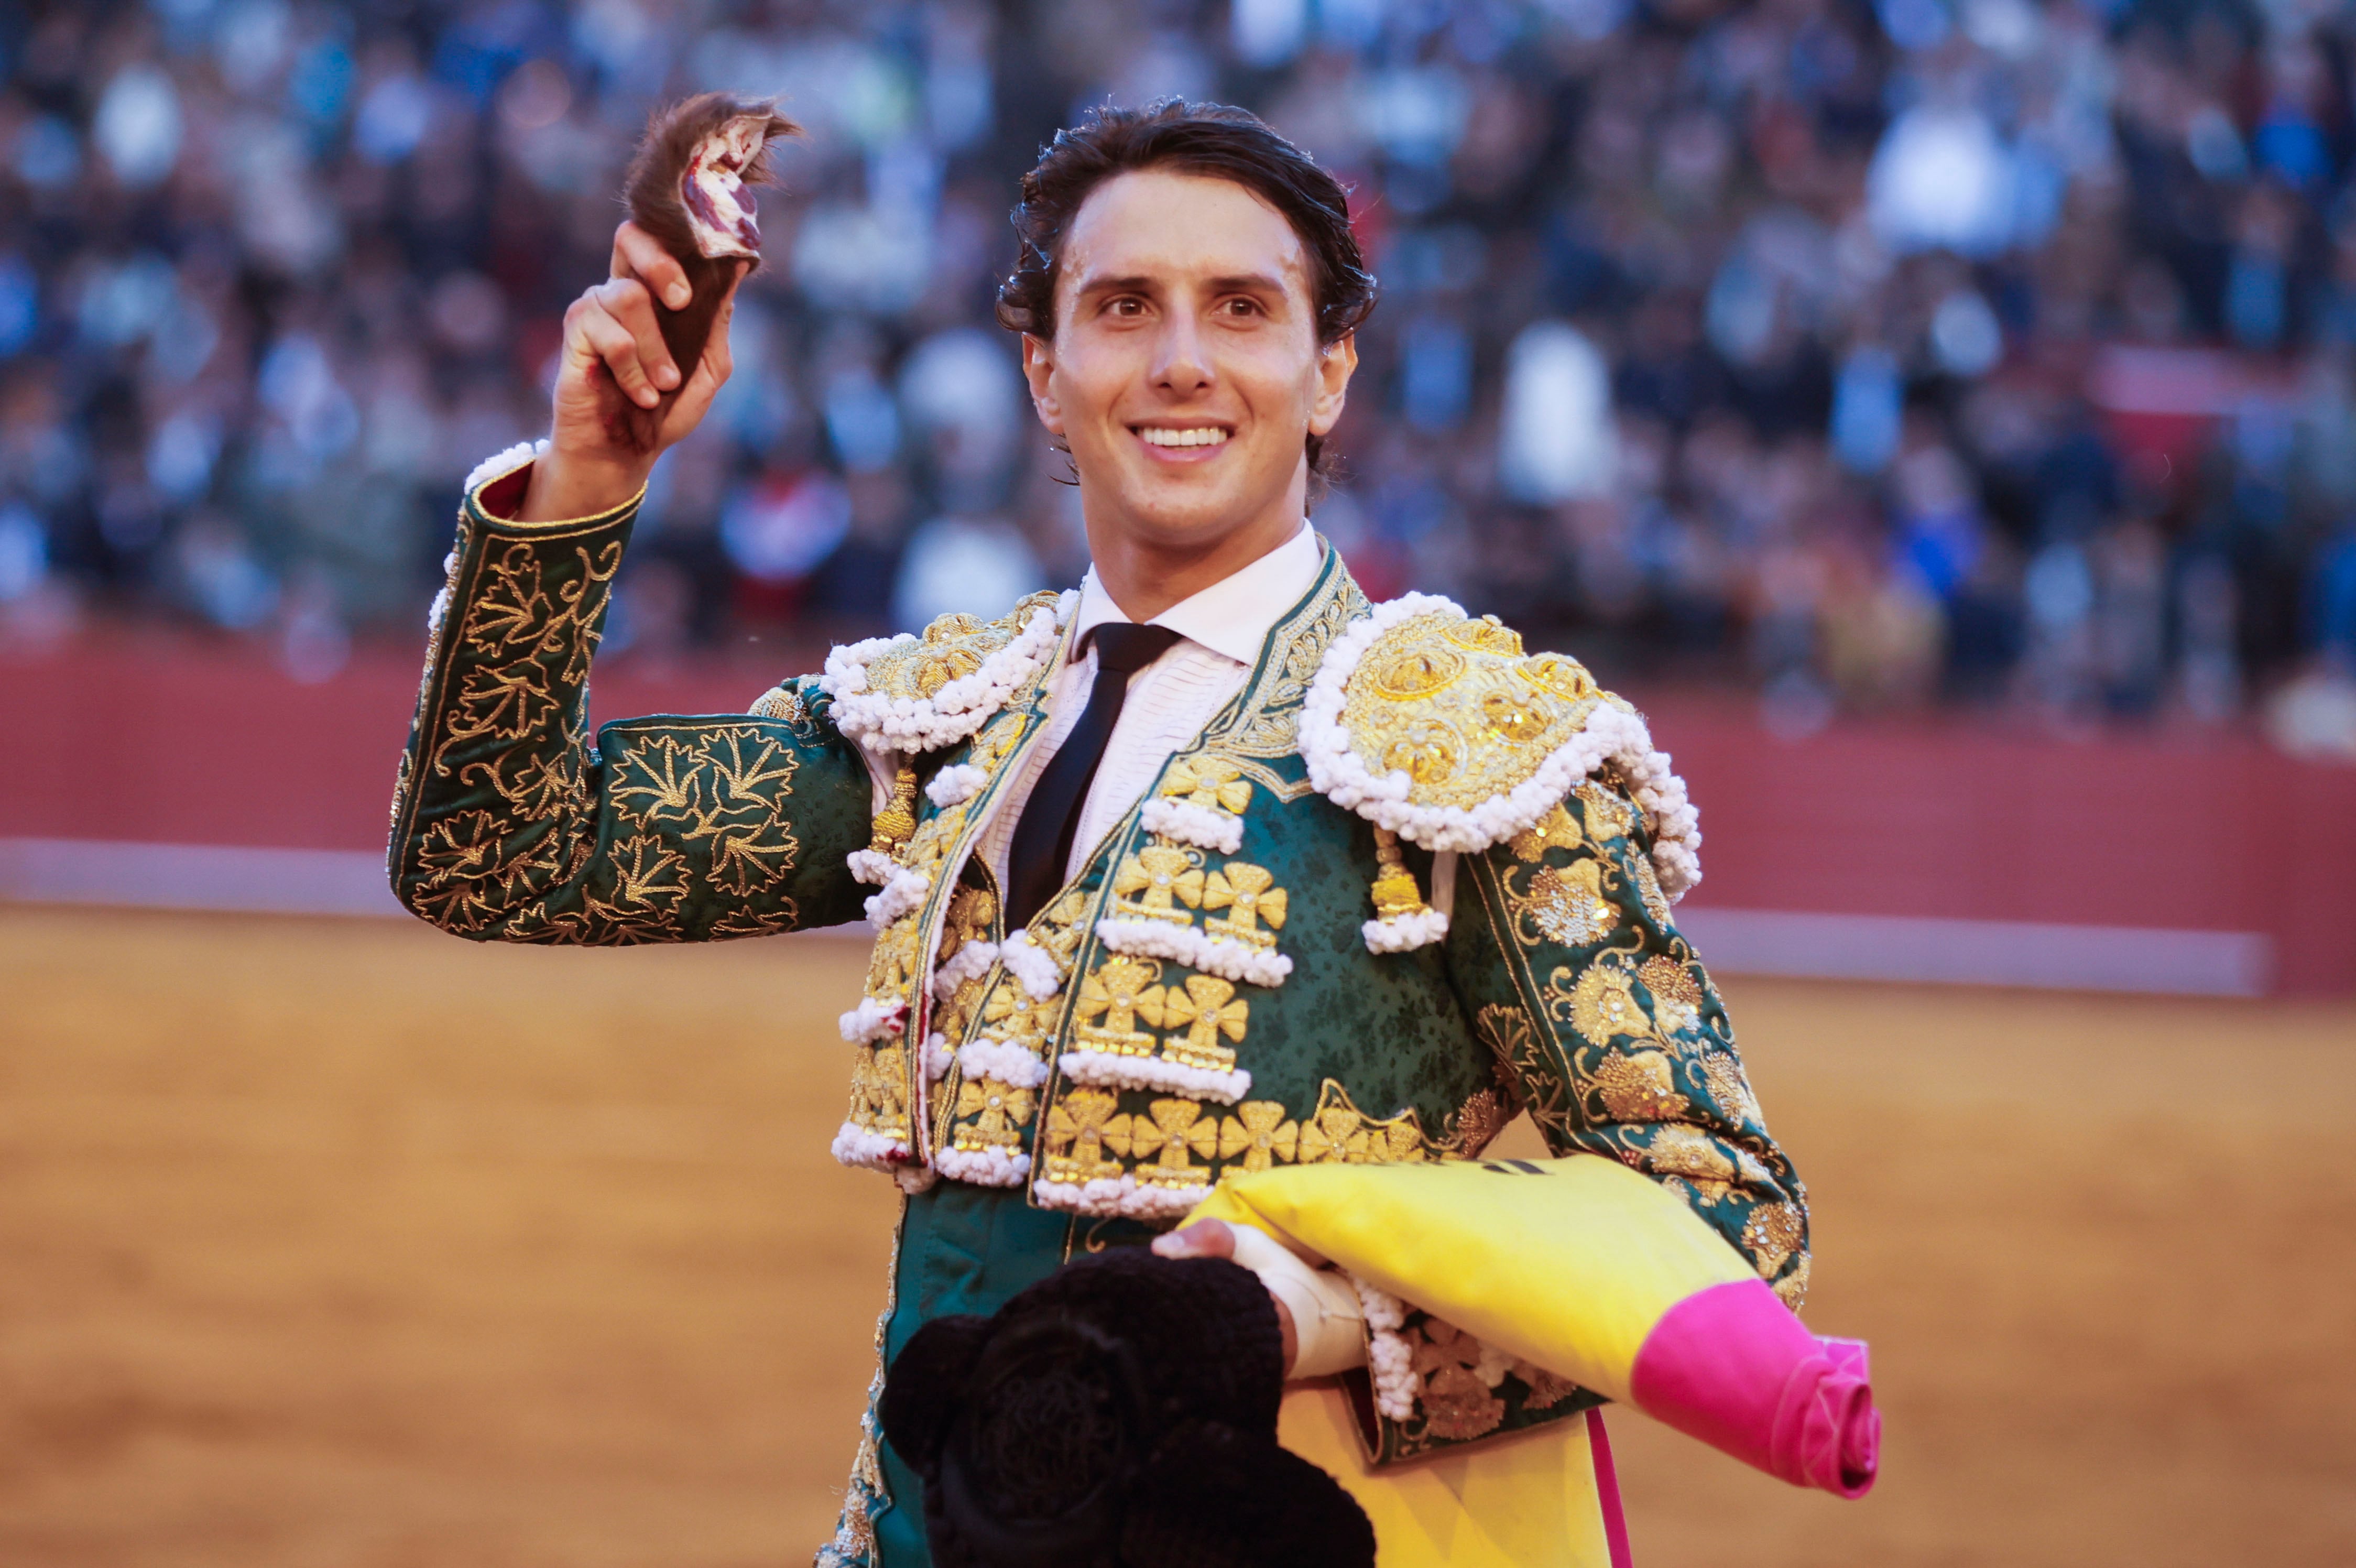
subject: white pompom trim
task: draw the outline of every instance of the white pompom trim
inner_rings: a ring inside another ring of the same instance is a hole
[[[1369,919],[1361,928],[1366,949],[1375,953],[1402,952],[1437,942],[1446,938],[1450,918],[1444,913],[1429,908],[1377,919]]]
[[[1353,748],[1341,718],[1348,679],[1373,643],[1393,627],[1419,616],[1441,613],[1470,619],[1461,607],[1441,596],[1411,594],[1376,607],[1337,638],[1323,658],[1303,703],[1298,745],[1314,789],[1364,818],[1431,851],[1477,852],[1526,830],[1608,760],[1621,769],[1634,800],[1651,820],[1655,837],[1654,858],[1665,895],[1674,901],[1699,881],[1697,816],[1666,755],[1655,749],[1643,719],[1608,703],[1598,703],[1581,730],[1544,759],[1531,776],[1511,790],[1470,808],[1415,805],[1409,799],[1413,781],[1403,769],[1376,776]]]
[[[1284,953],[1209,935],[1199,928],[1161,921],[1106,918],[1098,921],[1095,933],[1106,948],[1117,952],[1170,960],[1226,979],[1271,988],[1280,986],[1292,970],[1292,960]]]
[[[934,973],[931,989],[936,999],[946,1001],[968,980],[985,973],[997,960],[999,949],[997,944],[984,940],[968,940],[947,960],[938,964]]]
[[[1104,1087],[1166,1090],[1231,1105],[1248,1094],[1252,1080],[1249,1071],[1240,1069],[1226,1071],[1189,1067],[1156,1057],[1148,1058],[1094,1051],[1073,1051],[1063,1054],[1058,1060],[1064,1074],[1075,1081]]]
[[[957,1052],[950,1045],[945,1035],[936,1032],[927,1036],[924,1050],[923,1062],[927,1081],[937,1082],[946,1076],[948,1068],[957,1058]]]
[[[916,754],[940,748],[972,736],[1049,657],[1078,602],[1076,591],[1067,591],[1053,605],[1035,609],[1011,640],[986,658],[971,674],[947,682],[929,698],[894,698],[867,691],[867,665],[886,651],[916,641],[912,634],[864,640],[832,650],[818,684],[835,700],[830,715],[841,732],[870,747]]]
[[[1147,801],[1141,811],[1141,822],[1145,830],[1180,843],[1232,855],[1241,845],[1241,819],[1223,810],[1196,806],[1191,802],[1158,796]]]
[[[1032,1052],[1004,1041],[980,1039],[968,1042],[956,1052],[957,1060],[967,1080],[994,1079],[1017,1089],[1034,1089],[1044,1082],[1048,1075],[1047,1065]]]
[[[921,1194],[933,1187],[938,1178],[938,1172],[929,1166],[907,1164],[892,1166],[891,1175],[903,1191],[911,1196]]]
[[[1031,1155],[995,1146],[973,1152],[947,1147],[937,1151],[933,1162],[941,1176],[969,1184],[1002,1187],[1019,1187],[1027,1176],[1032,1164]]]
[[[881,886],[887,883],[895,864],[888,854],[866,848],[852,851],[846,858],[848,866],[855,880],[868,885]]]
[[[872,927],[880,932],[894,921],[921,905],[931,887],[930,879],[910,869],[894,865],[881,891],[866,899],[864,907]]]
[[[856,1007],[840,1016],[839,1026],[841,1036],[848,1042],[855,1044],[869,1043],[903,1031],[909,1008],[904,1000],[862,997]]]
[[[1044,1000],[1056,995],[1062,987],[1063,971],[1053,955],[1033,942],[1028,930],[1014,932],[1000,949],[999,959],[1033,1000]]]
[[[429,637],[440,630],[454,596],[459,564],[459,553],[455,549],[446,553],[443,565],[445,579],[430,605],[427,618]]]
[[[1420,1381],[1413,1369],[1413,1352],[1399,1331],[1404,1325],[1405,1308],[1401,1300],[1352,1274],[1347,1274],[1360,1299],[1364,1320],[1369,1334],[1368,1363],[1376,1411],[1394,1423],[1406,1423],[1413,1418]]]
[[[547,437],[519,443],[479,462],[467,475],[462,485],[462,494],[471,498],[481,486],[506,477],[545,454],[551,446]]]
[[[926,783],[926,793],[937,807],[946,810],[973,798],[989,778],[988,770],[975,764],[961,763],[946,766]]]
[[[915,1164],[912,1149],[899,1139],[846,1122],[841,1126],[831,1144],[832,1156],[845,1165],[885,1171],[896,1171]]]
[[[1212,1189],[1206,1185],[1173,1188],[1141,1186],[1128,1175],[1116,1179],[1099,1179],[1082,1184],[1035,1181],[1030,1190],[1040,1207],[1104,1216],[1117,1215],[1147,1219],[1182,1217],[1209,1196]]]

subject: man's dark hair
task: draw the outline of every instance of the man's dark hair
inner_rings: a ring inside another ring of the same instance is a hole
[[[1319,343],[1329,347],[1359,326],[1373,309],[1377,290],[1350,224],[1346,194],[1341,184],[1309,156],[1249,112],[1231,106],[1170,99],[1139,109],[1099,108],[1078,125],[1060,132],[1021,183],[1021,199],[1010,215],[1020,246],[1016,266],[1000,288],[995,313],[1007,328],[1052,340],[1061,245],[1083,203],[1098,186],[1119,174],[1158,168],[1231,180],[1256,193],[1286,218],[1304,245]],[[1314,485],[1328,475],[1323,439],[1312,432],[1305,443]]]

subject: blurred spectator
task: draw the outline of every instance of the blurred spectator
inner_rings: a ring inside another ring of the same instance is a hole
[[[1344,476],[1316,518],[1377,595],[1426,585],[1469,595],[1624,682],[1686,675],[1754,682],[1769,723],[1802,734],[1842,708],[2010,701],[2069,725],[2168,714],[2222,723],[2261,700],[2315,731],[2356,671],[2355,22],[2322,8],[2112,0],[1692,0],[1637,6],[1623,0],[1329,0],[744,5],[729,0],[456,0],[391,7],[327,0],[35,1],[0,19],[0,642],[50,647],[92,619],[172,614],[265,641],[297,676],[320,680],[379,627],[410,628],[443,553],[456,482],[475,460],[537,430],[564,303],[605,269],[618,168],[652,103],[704,86],[779,93],[809,134],[781,155],[787,188],[764,197],[769,254],[735,316],[736,373],[706,429],[659,467],[607,648],[648,659],[754,635],[860,636],[1072,579],[1086,559],[1076,512],[989,306],[1011,247],[1002,212],[1040,142],[1090,104],[1181,91],[1256,106],[1344,175],[1385,292],[1336,446]]]

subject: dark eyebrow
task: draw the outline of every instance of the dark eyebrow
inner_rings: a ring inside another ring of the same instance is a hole
[[[1141,274],[1121,277],[1091,276],[1082,279],[1075,287],[1075,294],[1082,295],[1106,292],[1151,292],[1153,280]]]
[[[1247,292],[1281,295],[1284,292],[1284,283],[1280,279],[1265,274],[1244,274],[1217,277],[1210,280],[1211,292],[1221,294]],[[1118,277],[1091,276],[1081,279],[1075,287],[1076,296],[1104,293],[1154,292],[1155,279],[1141,274]]]

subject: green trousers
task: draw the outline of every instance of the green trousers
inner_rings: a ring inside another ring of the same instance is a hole
[[[1022,1289],[1047,1276],[1075,1252],[1147,1242],[1158,1230],[1133,1221],[1090,1219],[1031,1208],[1020,1189],[985,1187],[944,1180],[906,1200],[895,1272],[893,1312],[886,1325],[884,1352],[888,1364],[925,1322],[948,1314],[991,1315]],[[919,1479],[886,1442],[878,1446],[889,1501],[872,1514],[877,1549],[876,1568],[930,1568]]]

